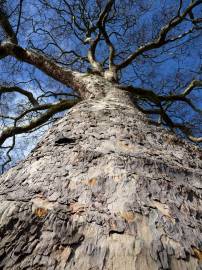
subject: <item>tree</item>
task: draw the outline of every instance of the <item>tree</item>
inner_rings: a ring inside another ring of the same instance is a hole
[[[35,131],[52,122],[52,126],[27,159],[1,176],[0,237],[0,269],[192,269],[199,269],[202,256],[200,237],[200,185],[202,164],[200,148],[192,143],[201,143],[201,97],[200,60],[201,22],[200,13],[202,1],[118,1],[113,0],[103,1],[79,0],[73,1],[21,0],[17,2],[1,1],[0,20],[2,38],[0,48],[0,55],[2,63],[1,108],[1,124],[3,129],[0,135],[0,144],[2,148],[3,169],[11,159],[11,151],[15,148],[17,135]],[[69,109],[68,113],[56,122],[55,115]],[[185,137],[193,142],[186,142]]]

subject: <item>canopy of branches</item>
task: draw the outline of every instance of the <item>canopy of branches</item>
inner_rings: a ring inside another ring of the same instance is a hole
[[[18,149],[26,148],[24,133],[33,141],[33,136],[39,136],[38,132],[57,119],[58,114],[70,108],[83,98],[74,79],[74,73],[89,73],[101,76],[134,95],[137,108],[150,116],[151,120],[157,124],[163,124],[179,134],[196,143],[202,142],[202,95],[201,64],[202,54],[202,0],[74,0],[0,0],[0,65],[1,69],[0,78],[0,162],[3,171],[12,158],[17,159]]]

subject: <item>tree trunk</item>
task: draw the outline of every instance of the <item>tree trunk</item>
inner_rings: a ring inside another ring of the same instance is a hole
[[[202,173],[201,153],[198,148],[186,142],[180,140],[170,133],[161,128],[149,124],[147,118],[135,108],[128,93],[120,90],[114,85],[96,77],[89,76],[86,80],[89,92],[85,100],[75,106],[59,121],[51,128],[25,161],[20,163],[2,176],[0,182],[0,269],[19,269],[118,270],[139,270],[156,269],[189,270],[199,269],[202,258],[202,248],[200,240],[201,179]]]

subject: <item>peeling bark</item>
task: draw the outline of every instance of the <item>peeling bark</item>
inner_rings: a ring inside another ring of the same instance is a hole
[[[99,270],[168,269],[177,270],[186,269],[197,270],[201,269],[202,252],[201,239],[201,204],[202,154],[200,149],[176,137],[162,128],[150,125],[146,117],[135,108],[128,93],[119,89],[115,85],[98,77],[87,76],[82,78],[88,91],[85,95],[86,99],[75,106],[61,120],[54,124],[27,159],[0,177],[0,269],[84,269]]]

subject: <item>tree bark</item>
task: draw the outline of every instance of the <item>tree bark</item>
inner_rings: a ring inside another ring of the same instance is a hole
[[[84,100],[69,110],[66,116],[53,125],[27,159],[0,177],[0,269],[36,269],[135,270],[170,269],[174,270],[189,269],[201,269],[202,252],[200,226],[202,164],[201,160],[202,154],[200,149],[178,138],[162,128],[150,125],[148,119],[135,108],[128,92],[119,90],[116,85],[95,76],[85,76],[83,80],[87,91]]]

